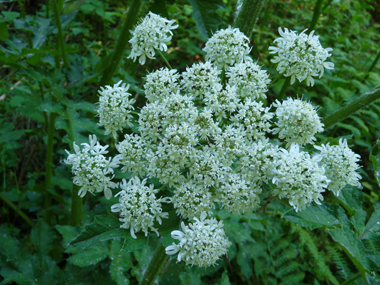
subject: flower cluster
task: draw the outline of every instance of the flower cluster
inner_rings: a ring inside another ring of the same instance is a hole
[[[289,198],[289,203],[297,211],[302,210],[313,201],[318,204],[320,204],[320,200],[324,200],[321,194],[327,187],[330,180],[327,179],[324,168],[318,165],[318,159],[313,158],[306,152],[300,151],[299,145],[293,143],[289,150],[282,149],[276,162],[276,165],[274,177],[272,181],[276,186],[273,192],[274,195],[278,195],[281,198]]]
[[[99,118],[100,118],[98,126],[104,126],[105,130],[106,130],[105,135],[112,133],[113,137],[116,139],[118,130],[122,130],[126,125],[132,126],[131,119],[132,119],[131,110],[134,110],[133,104],[135,103],[135,99],[128,99],[132,95],[128,92],[129,86],[124,83],[120,85],[122,81],[120,81],[112,87],[108,85],[104,87],[106,88],[101,87],[99,100],[99,106],[97,110]]]
[[[329,142],[327,145],[313,146],[321,152],[315,156],[321,160],[321,164],[326,168],[326,175],[331,181],[329,185],[329,190],[333,191],[336,196],[339,196],[340,191],[348,184],[354,186],[361,187],[359,180],[361,177],[356,171],[360,167],[357,163],[360,159],[359,155],[354,153],[348,146],[346,140],[339,139],[339,145],[329,145]]]
[[[134,60],[139,57],[140,64],[145,64],[146,58],[154,59],[156,49],[162,51],[166,51],[167,47],[166,43],[170,42],[173,34],[171,30],[178,28],[178,25],[174,25],[175,20],[168,20],[153,13],[149,11],[149,13],[135,29],[135,30],[131,32],[133,36],[129,41],[132,45],[132,49],[129,58],[132,58]]]
[[[179,261],[183,261],[188,265],[195,265],[200,267],[204,267],[214,265],[221,256],[226,254],[231,243],[227,238],[223,229],[223,221],[218,222],[215,218],[211,219],[206,219],[207,215],[204,211],[199,218],[194,218],[194,223],[190,223],[187,227],[182,221],[181,225],[182,231],[177,230],[172,232],[171,235],[173,239],[179,240],[179,244],[174,243],[166,248],[166,252],[169,256],[178,253],[177,260]]]
[[[305,30],[298,35],[295,31],[289,30],[286,27],[283,32],[280,27],[278,30],[281,37],[277,38],[274,42],[278,46],[270,46],[269,49],[271,54],[277,54],[271,61],[274,63],[278,63],[277,70],[280,74],[284,74],[285,77],[291,77],[290,83],[293,84],[296,79],[300,82],[307,79],[307,85],[314,86],[314,81],[313,77],[318,76],[321,78],[324,72],[324,68],[329,69],[334,69],[334,64],[331,62],[326,62],[326,59],[332,55],[329,53],[333,48],[328,48],[324,49],[321,45],[319,40],[319,36],[314,35],[314,30],[308,35],[306,35]]]
[[[309,143],[313,143],[316,139],[314,136],[315,134],[323,131],[324,129],[319,117],[315,109],[311,104],[301,100],[289,98],[281,103],[277,99],[273,106],[277,107],[276,114],[277,120],[276,124],[277,128],[273,129],[273,133],[279,133],[279,138],[287,141],[288,145],[295,143],[302,145]]]
[[[114,171],[113,169],[118,167],[119,163],[117,158],[107,158],[103,155],[108,153],[107,149],[109,145],[101,146],[95,135],[90,135],[89,140],[90,144],[84,143],[82,150],[74,142],[73,145],[75,152],[72,154],[66,150],[68,156],[63,162],[69,165],[72,165],[72,171],[74,175],[73,181],[75,185],[81,186],[78,195],[83,198],[87,192],[93,193],[104,192],[105,198],[109,199],[112,197],[112,193],[111,189],[117,188],[118,184],[112,181],[114,175]]]
[[[115,196],[120,196],[119,202],[111,207],[112,212],[119,213],[121,217],[119,220],[123,223],[120,228],[130,229],[131,236],[136,239],[136,233],[142,230],[145,234],[146,237],[150,230],[154,232],[159,236],[159,234],[156,228],[154,228],[154,222],[157,221],[160,225],[162,222],[161,218],[168,219],[168,213],[162,211],[162,207],[161,203],[168,203],[172,201],[169,197],[157,199],[155,195],[158,191],[157,189],[153,189],[153,185],[146,186],[146,179],[141,181],[138,177],[134,177],[127,182],[124,178],[120,185],[121,191]]]
[[[228,27],[227,29],[223,29],[216,32],[207,42],[204,49],[203,49],[206,53],[206,61],[209,61],[215,65],[220,69],[239,63],[245,60],[252,60],[248,55],[252,49],[249,46],[249,38],[242,33],[238,28],[234,28]]]

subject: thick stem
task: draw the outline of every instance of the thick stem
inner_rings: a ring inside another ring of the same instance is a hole
[[[310,32],[314,30],[319,18],[320,14],[321,14],[321,10],[323,2],[323,0],[317,0],[317,2],[314,8],[314,11],[312,20],[310,24],[308,32],[310,33]]]
[[[339,122],[353,114],[357,111],[377,100],[380,99],[380,88],[378,88],[371,91],[365,93],[355,100],[323,119],[322,122],[325,126],[325,130],[326,129],[335,124]]]
[[[142,3],[140,0],[133,0],[126,17],[119,37],[117,41],[115,49],[111,55],[108,64],[105,69],[101,80],[99,86],[104,86],[111,83],[112,78],[114,74],[118,67],[125,50],[127,44],[130,37],[130,31],[135,23]],[[92,101],[97,97],[93,96]]]
[[[46,156],[46,167],[45,190],[45,210],[46,208],[45,216],[44,218],[46,223],[50,224],[51,222],[51,209],[50,209],[52,205],[52,196],[48,191],[48,189],[52,186],[53,166],[54,168],[53,161],[53,156],[54,134],[54,126],[56,117],[56,113],[51,113],[49,117],[48,134],[48,138]]]
[[[2,200],[18,214],[31,226],[32,226],[33,228],[34,224],[28,216],[23,212],[11,201],[7,198],[1,193],[0,194],[0,199]]]
[[[82,199],[78,194],[80,187],[76,185],[73,184],[72,195],[71,214],[71,225],[74,226],[81,224],[82,220]]]
[[[60,47],[63,61],[64,67],[68,67],[68,63],[67,56],[65,50],[65,46],[62,28],[59,11],[58,6],[56,0],[51,0],[52,3],[54,15],[55,20],[58,31],[57,39],[59,47]]]
[[[367,72],[368,72],[368,73],[365,78],[366,80],[369,76],[369,72],[370,72],[374,69],[380,58],[380,52],[379,52],[376,57],[372,64],[371,65]]]
[[[171,66],[165,57],[161,52],[159,49],[158,52],[166,64],[169,68],[171,71],[172,67]]]
[[[233,26],[237,28],[242,32],[249,38],[251,38],[253,30],[253,28],[257,21],[260,14],[260,12],[264,5],[266,1],[264,0],[244,0],[241,7],[237,8],[239,9],[238,14],[234,21]]]
[[[166,263],[169,258],[170,257],[166,254],[165,249],[161,242],[161,240],[159,240],[157,248],[149,265],[144,275],[140,281],[139,285],[149,285],[154,284],[155,281],[163,267]]]

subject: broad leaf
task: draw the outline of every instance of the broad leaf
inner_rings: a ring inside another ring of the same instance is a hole
[[[104,260],[108,255],[108,246],[106,245],[101,245],[87,249],[85,249],[71,256],[68,260],[69,261],[73,264],[80,267],[84,267],[96,264]]]
[[[373,147],[371,150],[370,156],[370,160],[372,161],[374,167],[374,171],[375,177],[380,187],[380,141],[378,141]]]
[[[190,3],[193,9],[193,18],[195,21],[198,29],[201,35],[206,39],[210,38],[212,33],[217,31],[221,23],[221,18],[216,12],[216,10],[224,7],[223,0],[189,0]]]

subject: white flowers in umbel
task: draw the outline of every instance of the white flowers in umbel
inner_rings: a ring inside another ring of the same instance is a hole
[[[178,28],[178,25],[174,25],[176,21],[174,20],[168,20],[153,13],[149,11],[149,14],[144,18],[140,24],[136,26],[135,30],[131,32],[133,36],[129,41],[132,45],[132,49],[129,57],[136,61],[136,58],[139,58],[139,63],[143,65],[146,61],[146,57],[153,59],[155,58],[155,50],[166,51],[167,49],[167,44],[172,38],[173,33],[171,30]]]
[[[223,222],[211,217],[216,209],[223,209],[234,214],[248,213],[264,207],[263,196],[276,196],[281,199],[287,199],[295,211],[302,211],[313,202],[320,204],[325,190],[332,190],[337,196],[346,185],[360,186],[359,180],[361,176],[357,173],[359,156],[350,150],[345,140],[339,140],[339,145],[328,145],[315,146],[319,153],[309,150],[316,140],[315,135],[325,130],[316,108],[302,100],[289,98],[281,102],[277,100],[270,106],[266,105],[266,94],[270,81],[269,74],[249,57],[249,39],[237,29],[229,28],[214,33],[205,45],[206,63],[198,62],[188,67],[181,73],[175,69],[161,68],[146,75],[144,92],[147,102],[138,112],[138,130],[125,132],[123,140],[115,143],[118,154],[111,158],[106,158],[108,145],[101,146],[95,135],[90,135],[90,144],[84,143],[82,148],[73,143],[75,154],[67,151],[68,157],[64,162],[71,165],[75,184],[81,186],[79,194],[82,198],[87,192],[94,193],[103,191],[107,199],[111,199],[113,189],[120,187],[121,191],[116,195],[120,201],[111,207],[112,212],[119,214],[122,229],[129,229],[133,239],[141,230],[146,236],[152,232],[159,234],[160,225],[169,214],[163,210],[163,205],[181,218],[192,222],[187,227],[183,221],[180,230],[173,231],[170,236],[179,241],[165,248],[168,255],[178,255],[176,260],[201,267],[213,265],[225,254],[230,244],[223,229]],[[330,49],[323,49],[317,36],[280,29],[281,38],[275,40],[277,46],[269,49],[278,55],[271,61],[278,63],[277,70],[287,76],[291,76],[291,82],[307,79],[308,85],[314,85],[314,76],[322,76],[324,68],[333,69],[333,64],[327,61]],[[116,139],[118,131],[131,124],[134,100],[128,92],[129,85],[120,83],[100,89],[98,112],[101,126]],[[178,25],[150,12],[133,32],[131,57],[145,63],[146,57],[154,58],[155,50],[166,50],[166,43],[171,40],[172,32]],[[114,169],[119,167],[133,177],[120,183],[113,182]],[[160,189],[155,189],[148,181],[153,181]]]
[[[331,145],[328,143],[327,145],[313,146],[321,152],[315,156],[321,160],[321,164],[325,167],[327,176],[331,181],[328,188],[330,190],[337,196],[339,196],[341,190],[348,184],[354,186],[361,187],[359,180],[362,177],[356,172],[360,167],[357,163],[360,159],[359,155],[354,153],[348,146],[347,141],[341,138],[339,141],[339,145]]]
[[[156,198],[155,194],[159,190],[153,188],[153,185],[146,186],[146,179],[141,181],[138,177],[134,177],[127,182],[124,178],[120,186],[122,190],[115,196],[120,196],[119,202],[111,207],[112,212],[120,213],[120,222],[123,222],[120,228],[130,229],[130,233],[133,238],[137,238],[135,234],[141,230],[148,236],[149,230],[155,232],[159,236],[158,230],[154,227],[154,222],[162,223],[162,219],[168,219],[168,213],[162,211],[161,203],[167,203],[171,202],[171,199],[167,197],[163,198]]]
[[[249,38],[242,33],[238,28],[233,28],[229,27],[226,29],[222,29],[216,32],[207,42],[204,49],[203,49],[206,53],[206,61],[209,61],[216,65],[220,69],[236,64],[234,63],[239,63],[245,60],[252,60],[248,55],[252,49],[249,46]]]
[[[274,63],[278,63],[277,70],[280,74],[284,74],[285,77],[291,77],[290,83],[293,84],[296,79],[300,82],[307,79],[307,86],[314,86],[314,81],[313,77],[317,76],[321,78],[324,72],[324,68],[334,70],[334,63],[326,61],[331,55],[332,48],[323,48],[319,40],[319,36],[314,35],[314,30],[308,35],[306,35],[305,30],[298,35],[295,31],[289,30],[286,27],[283,32],[280,27],[278,30],[281,37],[277,38],[274,42],[277,46],[270,46],[269,49],[271,54],[277,54],[271,61]]]
[[[132,95],[128,93],[129,85],[126,86],[126,84],[120,81],[112,87],[108,85],[103,88],[102,86],[100,91],[98,91],[100,95],[99,100],[99,106],[97,110],[99,118],[100,118],[98,126],[104,126],[105,130],[106,130],[105,135],[112,133],[113,136],[116,140],[117,136],[117,131],[121,130],[127,125],[132,127],[131,118],[132,120],[131,110],[134,110],[133,104],[135,103],[135,99],[129,99]]]
[[[200,267],[204,267],[214,265],[221,256],[226,254],[231,243],[227,238],[223,229],[223,221],[218,221],[214,218],[210,219],[206,219],[207,215],[204,211],[199,218],[194,218],[194,223],[190,223],[187,227],[182,221],[181,225],[182,231],[176,230],[171,233],[173,239],[179,240],[179,244],[174,244],[165,248],[167,255],[173,255],[178,253],[177,260],[180,261],[184,261],[188,265],[195,265]]]
[[[73,183],[81,187],[78,194],[80,197],[84,197],[87,192],[93,193],[104,192],[106,199],[110,199],[112,197],[112,193],[111,189],[117,188],[119,184],[112,182],[115,173],[113,169],[118,167],[119,163],[117,158],[107,158],[103,155],[108,153],[107,149],[109,145],[101,146],[95,135],[90,135],[89,138],[90,144],[84,143],[82,149],[73,142],[75,153],[72,154],[66,150],[65,150],[68,156],[63,162],[69,165],[72,165],[72,171],[74,174]]]

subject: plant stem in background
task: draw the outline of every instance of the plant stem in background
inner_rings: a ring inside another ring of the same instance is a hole
[[[80,187],[74,184],[73,183],[72,195],[71,214],[71,226],[76,226],[81,224],[82,220],[82,199],[78,194]]]
[[[28,216],[23,212],[11,201],[7,198],[1,193],[0,194],[0,199],[2,200],[18,214],[31,226],[32,226],[33,228],[34,224]]]
[[[48,190],[52,185],[53,167],[54,167],[53,160],[53,156],[54,134],[54,126],[56,117],[56,113],[51,113],[49,117],[48,130],[48,138],[46,156],[46,170],[45,187],[46,191],[45,196],[45,215],[44,219],[46,223],[51,224],[51,216],[52,196]]]
[[[111,83],[112,78],[119,65],[121,59],[125,51],[126,45],[127,45],[130,33],[129,30],[131,30],[133,26],[136,22],[142,2],[139,0],[133,0],[130,7],[126,17],[119,37],[117,41],[116,46],[114,50],[110,56],[110,59],[104,71],[103,76],[100,82],[99,86],[104,86]],[[91,101],[95,101],[94,100],[97,96],[93,96]]]
[[[318,21],[319,17],[321,13],[321,9],[323,2],[323,0],[317,0],[317,2],[314,8],[314,10],[313,17],[308,30],[309,33],[314,30],[315,30],[316,25]]]
[[[159,240],[156,251],[155,252],[150,262],[149,266],[144,275],[140,281],[139,285],[149,285],[154,284],[155,281],[163,267],[166,263],[169,258],[170,257],[166,254],[165,249],[161,242],[161,240]]]
[[[157,50],[160,55],[166,64],[169,68],[170,69],[172,69],[171,65],[169,63],[163,54],[162,54],[160,50]]]
[[[50,3],[50,0],[46,0],[46,13],[45,18],[49,18]]]
[[[284,96],[286,91],[290,84],[290,78],[292,77],[286,77],[285,81],[280,92],[279,97],[279,98],[277,99],[282,100]]]
[[[223,89],[226,85],[226,80],[225,71],[225,67],[223,67],[221,75],[221,80],[223,87]]]
[[[57,38],[58,44],[61,50],[61,53],[63,61],[63,65],[64,67],[68,67],[68,63],[67,56],[65,50],[65,46],[62,28],[59,11],[58,6],[56,0],[52,0],[54,16],[58,32]]]
[[[263,8],[264,4],[267,1],[263,0],[244,0],[242,4],[238,9],[238,14],[234,21],[233,26],[237,28],[242,32],[249,38],[251,38],[253,30],[253,28],[257,21],[260,14],[261,9]]]
[[[347,105],[336,111],[322,120],[322,122],[325,126],[325,130],[326,129],[335,124],[339,122],[353,114],[357,111],[377,100],[380,99],[380,88],[378,88],[371,91],[365,93],[358,98]]]
[[[365,77],[366,80],[369,76],[369,73],[373,70],[378,62],[380,58],[380,50],[372,64],[371,65],[367,72],[368,72],[368,73]]]

